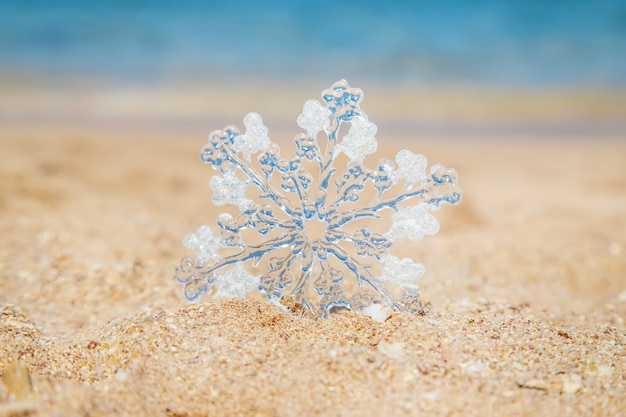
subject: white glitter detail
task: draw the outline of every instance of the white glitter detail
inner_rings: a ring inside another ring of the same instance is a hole
[[[435,235],[439,230],[439,223],[437,219],[429,213],[430,205],[426,203],[421,203],[416,206],[406,208],[402,207],[398,209],[397,213],[393,214],[392,219],[393,223],[387,235],[388,238],[393,239],[401,237],[406,237],[413,241],[419,241],[426,235]]]
[[[262,117],[257,113],[251,112],[244,117],[244,124],[246,128],[245,134],[238,136],[234,143],[233,148],[234,150],[242,152],[246,160],[250,161],[251,155],[268,149],[271,143],[271,141],[267,134],[268,130],[267,128],[263,123]]]
[[[297,121],[298,126],[306,130],[307,134],[311,137],[316,137],[318,133],[328,128],[330,113],[327,108],[321,105],[318,100],[311,99],[306,102],[303,107],[303,113],[298,116]]]
[[[352,123],[348,133],[343,139],[342,143],[338,144],[335,148],[337,152],[344,152],[349,158],[352,163],[362,164],[365,157],[370,154],[374,153],[377,149],[378,144],[375,136],[377,132],[377,128],[375,124],[368,121],[367,117],[363,114],[352,119]]]
[[[421,154],[416,154],[408,150],[402,150],[396,154],[396,159],[397,169],[395,173],[395,181],[402,179],[406,180],[406,187],[409,188],[414,184],[418,182],[421,184],[425,183],[427,179],[426,169],[427,165],[427,158]]]
[[[244,268],[243,264],[239,263],[223,274],[216,274],[214,284],[217,291],[214,296],[216,298],[243,298],[249,293],[258,289],[260,276],[253,276]]]
[[[217,206],[222,206],[228,204],[234,204],[244,211],[252,202],[246,198],[245,190],[248,185],[248,181],[238,179],[233,173],[227,173],[223,176],[216,175],[212,177],[210,181],[210,185],[213,190],[212,202]]]
[[[390,282],[405,290],[415,293],[419,291],[419,287],[415,284],[415,280],[423,276],[425,272],[425,268],[422,264],[414,262],[411,258],[405,257],[401,259],[395,256],[389,254],[383,257],[384,266],[382,269],[382,276],[378,279],[382,282]]]
[[[220,260],[222,257],[220,253],[221,243],[219,237],[213,235],[212,229],[205,225],[203,225],[198,228],[196,232],[187,234],[183,240],[183,245],[188,249],[193,251],[196,255],[199,262],[203,265]]]

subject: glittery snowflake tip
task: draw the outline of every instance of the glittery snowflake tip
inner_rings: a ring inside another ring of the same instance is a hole
[[[280,156],[280,147],[269,139],[267,127],[258,113],[250,113],[244,117],[245,134],[233,126],[211,133],[208,145],[201,151],[201,160],[220,172],[210,179],[213,205],[236,208],[235,214],[223,213],[217,217],[218,234],[205,225],[184,237],[183,244],[196,255],[183,258],[176,272],[176,278],[184,287],[184,296],[193,302],[205,294],[214,297],[243,297],[252,292],[260,292],[277,305],[284,297],[289,297],[305,312],[325,317],[336,308],[361,310],[376,302],[399,310],[422,311],[419,288],[415,281],[424,274],[424,266],[407,257],[401,258],[389,253],[393,244],[404,237],[414,242],[439,231],[439,222],[430,212],[445,204],[456,204],[462,199],[456,172],[441,165],[433,165],[427,172],[427,157],[407,150],[398,151],[394,161],[381,157],[375,170],[365,167],[364,160],[378,150],[377,127],[359,107],[364,93],[341,79],[322,93],[323,104],[316,100],[307,101],[296,123],[305,131],[295,137],[296,152],[289,160]]]

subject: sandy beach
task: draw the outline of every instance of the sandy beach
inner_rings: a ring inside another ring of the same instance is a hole
[[[174,278],[174,269],[186,251],[180,242],[185,234],[216,218],[207,182],[213,171],[197,159],[209,131],[240,122],[247,110],[263,113],[272,137],[289,154],[301,103],[321,90],[317,87],[289,95],[274,94],[272,101],[250,100],[244,110],[228,101],[204,98],[178,105],[157,94],[138,104],[128,97],[59,101],[57,95],[11,92],[0,103],[0,395],[0,416],[138,416],[368,416],[430,415],[435,416],[626,415],[626,137],[623,130],[599,129],[617,123],[624,97],[608,97],[605,101],[534,98],[505,101],[526,108],[525,118],[494,96],[483,109],[448,93],[429,108],[427,99],[397,112],[381,103],[382,91],[366,96],[363,107],[379,128],[379,155],[389,156],[406,147],[457,170],[464,194],[462,204],[438,211],[442,231],[406,250],[428,269],[420,283],[423,299],[433,306],[426,317],[397,312],[382,324],[355,312],[323,319],[300,318],[269,304],[242,300],[205,301],[189,305]],[[459,120],[458,130],[411,130],[414,112],[433,124]],[[544,127],[561,124],[593,121],[570,138]],[[531,131],[507,129],[537,119],[543,128]]]

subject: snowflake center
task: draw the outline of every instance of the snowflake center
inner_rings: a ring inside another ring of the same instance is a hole
[[[309,219],[306,219],[303,223],[302,235],[311,243],[319,240],[323,240],[328,227],[328,224],[324,221],[319,219],[318,216],[313,216]]]

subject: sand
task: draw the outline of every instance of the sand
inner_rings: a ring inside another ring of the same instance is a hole
[[[458,170],[465,198],[459,207],[444,207],[438,214],[442,231],[406,250],[428,268],[421,282],[424,300],[433,305],[428,316],[395,313],[381,325],[356,312],[319,320],[294,316],[270,304],[241,300],[186,302],[172,274],[180,258],[187,254],[180,241],[184,234],[215,218],[207,182],[212,170],[196,159],[207,133],[223,124],[181,129],[138,123],[117,125],[40,121],[34,126],[20,119],[0,126],[0,416],[86,415],[241,416],[488,415],[625,415],[626,399],[626,137],[620,135],[597,137],[582,134],[573,139],[543,135],[500,137],[421,135],[417,139],[405,132],[395,132],[380,145],[380,153],[393,156],[399,147],[407,147]],[[241,115],[229,121],[240,124]],[[295,126],[284,137],[293,137]]]

